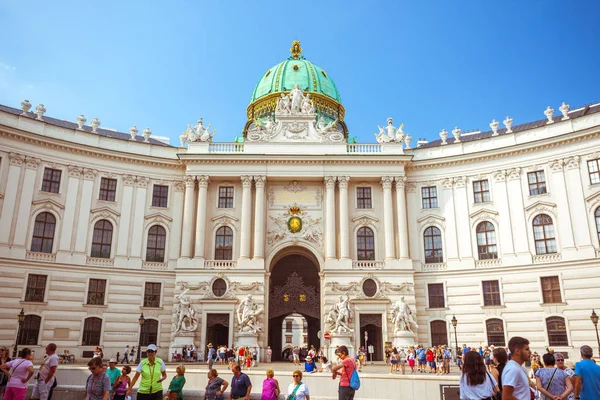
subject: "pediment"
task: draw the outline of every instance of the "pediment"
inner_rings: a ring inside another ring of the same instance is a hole
[[[224,219],[229,219],[229,220],[237,222],[239,219],[231,215],[227,214],[221,214],[210,219],[213,221],[216,221]]]
[[[44,206],[52,208],[53,207],[57,208],[61,210],[64,210],[64,206],[61,204],[51,199],[44,199],[42,200],[33,201],[31,205],[35,207],[40,206]]]
[[[539,208],[548,208],[552,209],[556,207],[556,204],[548,202],[542,201],[538,201],[530,205],[525,208],[525,211],[529,212],[530,211]]]
[[[368,223],[366,222],[375,223],[379,222],[379,219],[376,218],[370,215],[364,214],[353,218],[352,221],[352,222],[356,223],[356,222],[360,221],[363,223]]]
[[[166,215],[159,212],[158,212],[147,216],[145,216],[145,220],[160,219],[162,219],[169,222],[172,222],[172,218],[171,218]]]
[[[492,215],[496,217],[500,214],[496,211],[488,209],[482,209],[475,212],[470,215],[470,218],[477,218],[477,217],[482,215],[483,214]]]
[[[112,209],[108,207],[100,207],[102,208],[98,208],[90,210],[90,213],[93,214],[104,213],[108,213],[113,215],[116,217],[120,217],[120,213],[119,213]]]
[[[435,221],[439,223],[445,223],[445,218],[437,215],[431,214],[429,214],[417,220],[418,223],[422,223],[428,221]]]
[[[600,197],[600,191],[597,192],[591,195],[586,198],[585,199],[586,202],[590,202]]]

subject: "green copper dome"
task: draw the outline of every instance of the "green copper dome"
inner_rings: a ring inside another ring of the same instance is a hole
[[[341,104],[341,97],[334,82],[326,71],[307,60],[300,54],[302,50],[297,42],[297,47],[294,43],[291,50],[292,54],[288,59],[268,69],[259,81],[254,90],[250,102],[250,104],[263,97],[273,93],[288,92],[292,90],[297,83],[305,92],[322,94]]]

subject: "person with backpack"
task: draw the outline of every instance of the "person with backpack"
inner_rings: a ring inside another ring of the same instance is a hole
[[[358,374],[356,371],[356,364],[353,358],[349,356],[347,346],[343,345],[338,347],[337,353],[341,361],[339,364],[332,368],[332,378],[335,380],[339,374],[340,380],[338,392],[338,400],[353,400],[354,398],[355,392],[358,388],[355,384],[353,388],[350,382],[358,380]]]

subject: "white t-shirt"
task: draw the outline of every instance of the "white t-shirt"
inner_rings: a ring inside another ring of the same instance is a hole
[[[303,383],[301,383],[297,390],[295,394],[296,398],[296,400],[305,400],[306,396],[310,396],[310,394],[307,386]],[[292,395],[293,392],[296,387],[296,383],[291,383],[288,387],[288,396]]]
[[[485,381],[481,384],[473,386],[468,385],[467,382],[466,375],[461,375],[460,382],[460,400],[477,400],[493,396],[493,390],[497,383],[493,376],[487,373]]]
[[[40,368],[39,372],[41,376],[45,379],[47,378],[50,372],[50,369],[55,366],[57,367],[59,364],[59,359],[58,355],[54,354],[53,354],[47,358],[44,363]],[[52,385],[54,381],[55,377],[53,376],[48,383],[48,384]]]
[[[518,363],[511,359],[506,365],[502,373],[502,382],[503,386],[510,386],[514,388],[513,396],[519,400],[530,400],[529,380],[526,371]]]

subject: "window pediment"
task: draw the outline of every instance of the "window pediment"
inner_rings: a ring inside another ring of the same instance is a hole
[[[446,224],[445,223],[445,219],[446,218],[431,214],[429,214],[423,217],[422,217],[417,220],[421,227],[428,225],[435,225],[445,229]]]
[[[62,214],[64,210],[64,206],[55,201],[51,199],[45,199],[32,202],[32,216],[42,211],[49,211],[53,212],[58,215],[62,218]]]
[[[588,210],[591,211],[595,208],[600,204],[600,191],[597,192],[589,196],[585,199],[586,203],[588,203]]]
[[[481,221],[491,220],[495,222],[498,222],[498,218],[499,214],[498,212],[490,209],[481,209],[471,214],[470,217],[472,221],[474,224]]]
[[[172,224],[173,219],[162,213],[158,212],[147,216],[145,216],[145,219],[147,224],[154,223],[164,223],[168,225]]]
[[[216,216],[211,219],[215,224],[216,225],[234,225],[237,221],[238,223],[239,219],[231,215],[227,214],[221,214],[217,216]]]
[[[555,217],[557,216],[556,211],[556,204],[548,202],[542,201],[538,201],[526,207],[525,210],[530,218],[535,215],[542,213],[548,213]]]
[[[366,225],[371,224],[375,224],[379,222],[379,219],[376,218],[370,215],[365,214],[352,218],[352,222],[356,224],[356,223]]]
[[[92,216],[93,220],[101,218],[105,219],[109,219],[113,221],[115,223],[117,223],[120,217],[120,213],[119,213],[112,209],[108,207],[103,207],[95,209],[89,211]]]

